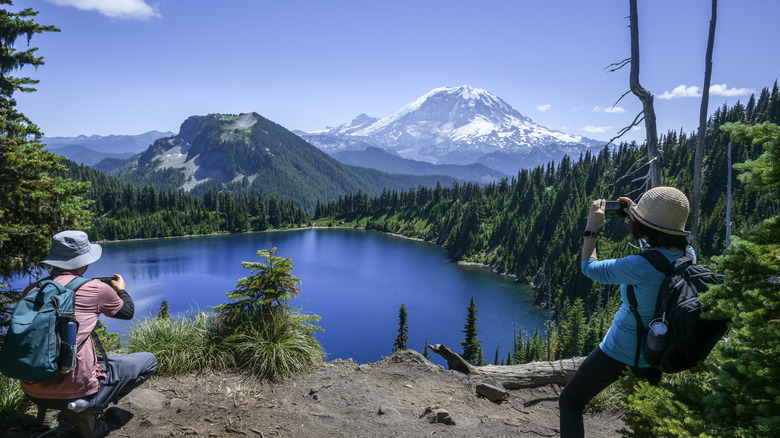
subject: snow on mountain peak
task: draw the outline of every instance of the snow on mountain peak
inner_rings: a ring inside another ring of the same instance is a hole
[[[318,135],[329,135],[329,143],[321,142],[319,146],[326,150],[333,147],[333,137],[346,141],[360,140],[362,144],[372,144],[397,153],[403,157],[433,162],[455,162],[459,164],[476,161],[479,157],[497,152],[516,154],[527,154],[532,150],[554,144],[571,152],[573,146],[582,147],[593,142],[582,137],[551,130],[538,124],[486,90],[465,85],[454,87],[440,87],[432,90],[388,116],[377,120],[362,114],[351,122],[330,130],[311,133],[306,139],[318,146]]]

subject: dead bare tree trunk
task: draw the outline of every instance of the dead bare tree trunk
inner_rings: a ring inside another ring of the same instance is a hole
[[[712,55],[713,49],[717,15],[717,0],[712,0],[712,14],[709,29],[708,43],[706,52],[705,65],[704,86],[702,92],[702,97],[699,122],[694,160],[692,199],[692,214],[690,227],[691,237],[696,250],[698,250],[697,228],[700,214],[700,209],[702,173],[703,151],[705,144],[706,126],[707,120],[709,93],[712,69]]]
[[[490,379],[499,382],[505,389],[516,389],[543,386],[549,384],[565,385],[571,378],[586,357],[578,357],[554,361],[533,362],[519,365],[508,365],[502,366],[490,365],[475,367],[466,361],[459,355],[448,348],[443,344],[434,344],[427,347],[447,360],[448,368],[468,375],[472,381]]]
[[[551,384],[566,385],[586,357],[575,357],[551,362],[534,362],[518,365],[507,365],[503,366],[489,365],[476,368],[480,371],[479,377],[485,379],[491,379],[500,383],[507,389],[515,389],[535,387]]]
[[[653,188],[662,185],[660,154],[658,143],[656,120],[653,103],[653,95],[641,86],[639,80],[639,39],[637,5],[637,0],[629,0],[630,6],[631,55],[630,84],[630,89],[639,99],[643,105],[643,109],[646,132],[646,139],[648,151],[649,171],[650,183]]]

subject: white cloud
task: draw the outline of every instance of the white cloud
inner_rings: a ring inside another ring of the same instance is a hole
[[[602,127],[588,125],[583,128],[584,131],[591,133],[604,133],[612,129],[614,127],[610,126],[606,126]]]
[[[546,104],[542,105],[538,105],[536,108],[541,111],[544,112],[550,109],[551,108],[551,104]]]
[[[600,106],[596,106],[590,111],[593,112],[616,113],[624,113],[626,112],[624,108],[615,106],[602,109]]]
[[[657,97],[661,99],[671,99],[689,97],[701,97],[701,92],[699,87],[695,86],[686,87],[685,85],[679,85],[672,90],[671,92],[667,91]],[[740,96],[745,96],[754,93],[755,90],[744,88],[734,88],[729,89],[726,84],[715,84],[710,86],[710,95],[731,97]]]
[[[154,8],[149,5],[143,0],[45,0],[48,2],[58,6],[71,6],[81,10],[95,11],[101,14],[112,18],[123,19],[132,19],[145,20],[160,16]]]
[[[624,108],[615,106],[614,107],[606,108],[604,110],[605,113],[617,113],[615,114],[621,113],[625,113],[626,111]]]
[[[745,88],[733,88],[729,89],[725,84],[716,84],[710,86],[710,94],[729,97],[740,96],[746,96],[751,94],[756,91],[751,89]]]
[[[687,97],[700,97],[699,87],[695,86],[686,87],[685,85],[680,85],[675,87],[671,92],[667,91],[657,97],[663,99],[671,99]]]
[[[581,110],[584,106],[582,105],[578,105],[580,106],[573,107],[571,110],[576,112],[577,111]]]

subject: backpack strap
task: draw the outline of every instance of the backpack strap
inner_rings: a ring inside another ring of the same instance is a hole
[[[65,287],[74,291],[74,292],[90,279],[88,279],[80,276],[76,276],[72,281],[65,285]],[[75,298],[74,300],[74,307],[75,305]]]
[[[636,321],[637,335],[637,345],[633,369],[635,373],[637,371],[645,333],[641,317],[638,312],[638,302],[634,290],[633,285],[627,285],[627,292],[630,310],[634,316]],[[655,269],[667,276],[672,274],[673,266],[663,254],[656,250],[651,249],[638,254],[646,259]],[[656,300],[660,300],[660,295]]]
[[[655,269],[667,276],[671,275],[673,271],[673,266],[669,261],[663,254],[656,250],[651,249],[638,254],[647,260]]]
[[[91,334],[92,337],[94,342],[97,346],[99,350],[101,353],[104,364],[105,363],[106,367],[108,367],[108,359],[106,351],[102,344],[96,331],[94,329]]]
[[[629,308],[636,320],[637,341],[637,345],[634,363],[632,370],[636,373],[638,367],[644,334],[644,328],[638,310],[638,302],[634,290],[633,285],[627,285],[627,293],[629,304]]]
[[[77,351],[80,351],[83,347],[88,339],[91,337],[101,353],[103,359],[106,364],[108,363],[107,354],[95,330],[93,330],[89,336],[78,346]],[[74,290],[74,312],[75,310],[75,293],[77,289],[90,280],[86,278],[81,276],[76,277],[64,287]]]

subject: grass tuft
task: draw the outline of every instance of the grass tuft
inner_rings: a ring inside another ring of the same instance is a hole
[[[171,375],[203,370],[208,368],[217,369],[229,368],[233,363],[228,353],[213,349],[211,343],[212,334],[215,330],[212,315],[203,312],[199,312],[191,316],[174,316],[163,318],[149,318],[139,321],[130,330],[127,348],[130,353],[144,351],[153,353],[158,358],[158,375]]]

